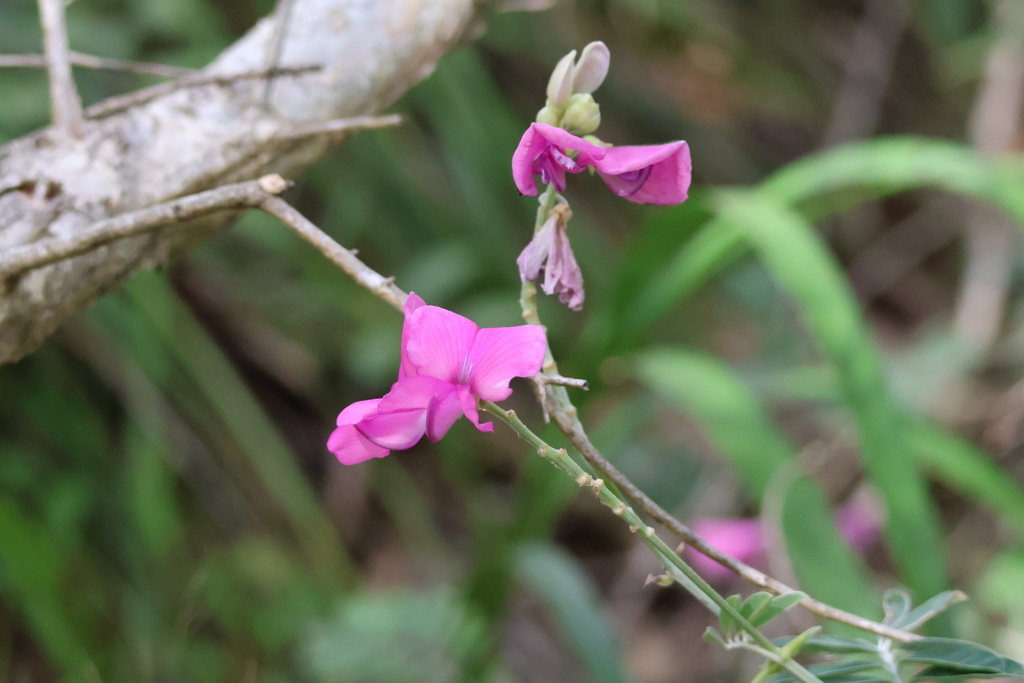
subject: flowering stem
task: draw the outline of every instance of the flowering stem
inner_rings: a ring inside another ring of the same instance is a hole
[[[545,385],[535,379],[533,383],[546,418],[553,417],[561,430],[588,463],[626,498],[652,518],[693,548],[755,584],[776,594],[790,593],[797,590],[713,547],[688,527],[658,505],[606,459],[592,443],[578,417],[578,412],[564,386]],[[896,641],[904,642],[920,639],[919,635],[870,620],[837,608],[810,597],[806,597],[798,604],[822,617],[851,625]],[[535,285],[529,281],[522,284],[520,301],[524,320],[529,324],[544,326],[538,315]],[[538,225],[544,221],[557,196],[553,185],[549,185],[539,198]],[[548,348],[542,371],[548,375],[559,375],[558,366]]]
[[[505,410],[491,402],[481,401],[482,408],[509,426],[540,455],[572,478],[579,486],[590,489],[599,501],[628,523],[631,531],[638,534],[672,576],[713,613],[726,612],[743,631],[747,633],[764,653],[772,655],[770,659],[790,669],[794,676],[807,683],[821,683],[818,679],[794,662],[789,661],[778,648],[744,617],[723,597],[655,534],[654,528],[646,525],[633,508],[625,503],[602,479],[595,479],[570,457],[565,449],[555,449],[530,430],[512,410]]]

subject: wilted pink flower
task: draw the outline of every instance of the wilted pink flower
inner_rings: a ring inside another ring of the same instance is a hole
[[[539,192],[534,175],[541,175],[541,182],[553,184],[558,192],[565,191],[565,173],[578,173],[590,166],[595,168],[613,193],[638,203],[670,205],[680,203],[686,199],[691,177],[691,162],[687,144],[682,141],[650,146],[603,147],[573,135],[559,128],[541,123],[533,123],[523,136],[512,160],[513,177],[520,192],[534,197]],[[569,155],[569,151],[579,152],[574,159]]]
[[[480,328],[468,319],[441,308],[427,305],[415,294],[410,294],[405,307],[406,317],[402,338],[402,359],[398,380],[382,399],[358,402],[348,407],[338,417],[338,427],[328,440],[328,448],[344,464],[353,464],[411,447],[425,435],[433,441],[439,441],[461,415],[465,415],[482,431],[493,431],[492,423],[480,423],[476,400],[501,401],[512,393],[509,383],[513,377],[529,377],[540,371],[546,348],[544,329],[535,325],[501,328]]]
[[[571,213],[565,204],[558,204],[543,225],[517,259],[522,282],[537,280],[543,269],[544,277],[541,287],[546,294],[558,294],[560,301],[575,310],[581,310],[584,298],[582,273],[576,261],[566,234],[566,224]]]

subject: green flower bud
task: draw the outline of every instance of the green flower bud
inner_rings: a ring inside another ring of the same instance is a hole
[[[559,121],[559,115],[550,107],[545,105],[538,113],[536,117],[536,122],[558,127]]]
[[[561,120],[561,127],[573,134],[581,136],[591,134],[599,127],[601,119],[599,106],[590,94],[583,93],[574,95],[570,98],[564,114]]]

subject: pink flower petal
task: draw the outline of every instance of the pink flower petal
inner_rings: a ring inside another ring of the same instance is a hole
[[[345,425],[339,427],[332,432],[327,444],[328,450],[333,453],[341,464],[346,465],[357,464],[373,458],[378,458],[386,456],[390,453],[389,449],[376,445],[365,437],[352,425]]]
[[[456,388],[451,384],[429,376],[420,375],[401,379],[394,384],[391,390],[380,402],[375,412],[358,423],[357,429],[365,436],[378,445],[394,450],[406,449],[416,444],[427,430],[430,415],[437,412],[437,404],[440,399],[454,392]],[[442,421],[433,427],[435,433],[447,418],[448,412],[441,412]],[[452,419],[441,433],[451,427]]]
[[[545,124],[533,123],[524,134],[512,158],[513,177],[519,191],[524,195],[535,196],[539,192],[534,177],[534,164],[541,157],[553,149],[562,156],[567,149],[581,152],[572,166],[576,167],[571,172],[581,172],[584,166],[592,164],[594,160],[603,158],[606,152],[605,148],[586,141],[559,128]],[[562,175],[564,181],[564,169]]]
[[[426,305],[423,299],[413,292],[410,292],[405,303],[404,308],[405,321],[403,328],[401,343],[401,359],[398,378],[400,379],[417,374],[415,368],[409,360],[406,349],[407,348],[409,333],[409,318],[413,312]]]
[[[419,375],[427,375],[453,384],[468,383],[459,378],[468,375],[467,360],[478,330],[477,325],[468,319],[445,309],[428,305],[415,310],[407,320],[406,328],[408,336],[404,343],[407,359]]]
[[[447,432],[458,418],[464,414],[459,397],[459,387],[445,383],[446,389],[437,393],[428,410],[426,432],[427,437],[433,442],[439,441]]]
[[[758,566],[763,563],[765,552],[765,546],[760,521],[756,519],[710,518],[700,518],[693,523],[692,528],[698,535],[715,547],[749,565]],[[696,551],[691,551],[691,559],[695,567],[708,577],[717,580],[728,578],[732,575],[731,571]]]
[[[607,154],[592,162],[612,192],[636,203],[670,205],[685,202],[691,179],[691,161],[687,142],[679,141],[663,145],[614,147],[607,150]]]
[[[480,423],[476,398],[472,394],[468,386],[459,386],[458,396],[463,412],[470,421],[482,432],[493,432],[494,428],[493,423],[489,422],[485,423]]]
[[[561,302],[567,305],[572,309],[578,311],[582,309],[584,294],[582,273],[573,253],[568,237],[564,229],[559,229],[555,238],[551,254],[548,259],[545,268],[545,277],[541,289],[547,294],[557,294]]]
[[[477,334],[469,356],[470,373],[469,382],[473,394],[487,401],[502,401],[512,393],[509,383],[513,377],[529,377],[539,372],[543,363],[547,344],[543,328],[534,324],[514,327],[481,329]]]
[[[389,450],[371,442],[358,432],[354,425],[368,415],[374,413],[381,399],[372,399],[351,404],[339,414],[337,421],[338,428],[333,431],[327,443],[328,450],[333,453],[342,464],[349,465],[356,464],[374,458],[384,457],[389,454]]]

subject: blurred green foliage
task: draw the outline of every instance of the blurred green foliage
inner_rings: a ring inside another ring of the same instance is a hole
[[[987,641],[1021,658],[1024,500],[1020,454],[1024,353],[1016,259],[1002,339],[981,354],[956,344],[949,325],[963,258],[954,241],[965,223],[963,204],[993,206],[1024,226],[1024,176],[1017,158],[986,160],[965,144],[966,123],[992,42],[991,2],[916,2],[885,76],[874,140],[822,150],[865,3],[804,0],[576,0],[542,13],[491,15],[485,37],[444,57],[434,74],[395,105],[409,120],[399,130],[360,134],[310,168],[289,198],[315,222],[401,286],[489,326],[519,323],[515,258],[530,236],[535,204],[514,191],[508,159],[541,103],[548,72],[562,54],[597,38],[608,42],[613,56],[610,78],[600,91],[604,139],[623,144],[688,139],[695,159],[693,197],[679,208],[639,207],[609,195],[596,178],[571,178],[572,241],[587,280],[587,308],[577,315],[543,299],[542,314],[563,373],[591,381],[578,403],[596,444],[659,503],[681,515],[743,516],[781,509],[772,565],[818,598],[874,617],[876,585],[906,585],[921,602],[952,584],[981,598],[938,627],[939,634]],[[641,587],[651,562],[633,552],[625,529],[507,434],[481,435],[463,422],[443,442],[350,469],[338,466],[323,447],[336,413],[350,402],[383,394],[396,374],[401,319],[270,218],[252,212],[164,272],[142,274],[95,305],[31,357],[0,370],[0,680],[131,681],[724,680],[744,673],[708,656],[698,638],[709,618],[672,590]],[[77,0],[67,12],[74,50],[200,68],[271,8],[270,0]],[[42,72],[0,69],[0,142],[47,123],[47,90]],[[864,488],[887,513],[884,544],[860,559],[831,524],[831,510]],[[6,0],[0,4],[0,53],[37,52],[40,34],[32,0]],[[153,82],[148,76],[75,70],[87,104]],[[890,286],[867,297],[853,273],[887,259],[906,264]],[[943,193],[959,199],[902,242],[888,241]],[[522,384],[510,403],[539,428],[542,419]],[[950,236],[930,251],[920,245],[936,234]]]

